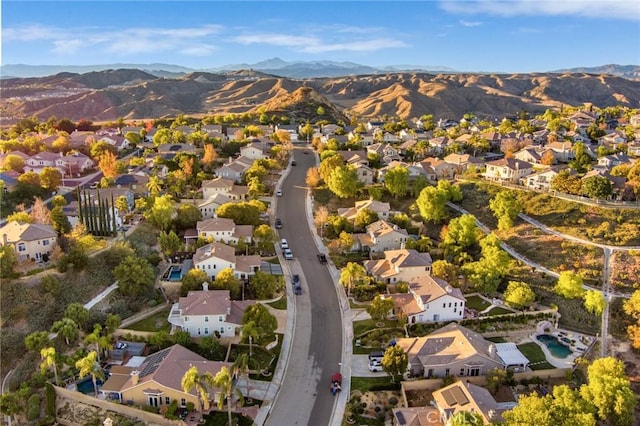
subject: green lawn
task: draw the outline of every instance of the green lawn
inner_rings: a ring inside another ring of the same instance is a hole
[[[140,331],[152,332],[161,331],[165,331],[170,332],[171,326],[167,320],[170,311],[170,307],[165,310],[163,310],[149,317],[139,321],[127,327],[128,329]]]
[[[377,321],[371,319],[366,320],[358,321],[353,322],[353,332],[355,337],[359,336],[367,331],[379,328],[375,325]],[[381,328],[389,328],[387,327],[395,328],[399,326],[400,324],[398,320],[384,320],[385,326]]]
[[[392,385],[390,376],[384,376],[380,377],[351,377],[351,391],[358,390],[364,393],[370,390],[374,386],[379,386]],[[330,386],[327,384],[327,388]]]
[[[507,314],[513,314],[514,312],[512,310],[500,307],[495,307],[486,313],[487,316],[491,316]]]
[[[279,266],[280,262],[279,259],[277,256],[267,260],[267,262],[273,264],[278,264]]]
[[[546,357],[544,353],[540,347],[533,342],[523,344],[516,346],[531,363],[530,368],[533,370],[552,369],[556,367],[547,362]]]
[[[504,343],[509,342],[503,337],[497,336],[499,337],[486,337],[485,339],[494,343]]]
[[[490,306],[490,303],[481,297],[477,295],[472,296],[468,297],[466,299],[465,307],[470,308],[468,309],[473,309],[479,312],[482,311]]]
[[[274,308],[280,310],[286,310],[287,308],[287,300],[286,295],[282,295],[279,299],[273,302],[267,304]]]

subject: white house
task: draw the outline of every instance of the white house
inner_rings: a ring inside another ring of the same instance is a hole
[[[396,212],[391,210],[389,203],[370,199],[368,200],[356,201],[354,207],[344,208],[338,208],[338,215],[343,217],[350,221],[353,221],[361,210],[367,209],[376,213],[379,219],[389,220]]]
[[[220,177],[210,180],[206,180],[202,182],[201,187],[203,194],[203,199],[206,200],[217,194],[223,194],[227,196],[232,200],[239,200],[246,199],[248,195],[248,187],[236,185],[234,180]]]
[[[34,224],[11,221],[0,229],[0,245],[13,247],[18,261],[26,261],[31,260],[38,261],[47,260],[56,244],[57,240],[57,233],[51,226],[43,224]]]
[[[406,317],[409,324],[418,323],[449,321],[459,320],[463,319],[465,304],[466,300],[459,289],[453,287],[443,280],[424,274],[410,281],[409,286],[409,293],[405,294],[396,294],[390,295],[394,300],[394,313],[399,314]]]
[[[234,248],[219,242],[214,242],[197,249],[193,257],[193,264],[194,268],[204,271],[210,279],[214,279],[220,271],[229,268],[233,270],[236,277],[240,279],[246,279],[260,269],[261,261],[260,256],[236,256]]]
[[[255,302],[230,300],[230,290],[208,290],[208,284],[203,282],[203,291],[190,291],[186,297],[180,297],[179,302],[173,305],[167,321],[174,327],[189,332],[192,337],[210,336],[215,334],[221,337],[233,337],[237,335],[242,325],[242,319],[245,308]]]
[[[268,158],[269,156],[270,147],[266,144],[258,141],[259,142],[252,142],[247,145],[240,148],[240,152],[241,156],[254,160],[258,160]]]
[[[555,168],[550,168],[532,174],[525,177],[522,182],[528,188],[536,190],[550,190],[551,186],[551,181],[558,175],[559,169]]]
[[[365,261],[363,265],[369,275],[373,276],[377,281],[381,281],[387,283],[394,283],[402,281],[409,282],[425,274],[431,274],[432,259],[429,253],[420,253],[413,249],[400,249],[398,250],[388,250],[384,252],[384,259],[376,259]]]
[[[503,159],[492,161],[487,163],[484,175],[487,179],[505,182],[509,182],[518,183],[523,178],[533,172],[533,167],[530,163],[513,158],[503,158]]]
[[[356,247],[362,250],[368,250],[373,253],[374,252],[404,248],[408,238],[408,234],[406,230],[399,227],[384,220],[379,220],[366,227],[366,233],[358,234],[353,235],[356,240]]]
[[[223,193],[216,193],[199,204],[198,203],[198,208],[200,211],[203,219],[207,219],[216,217],[216,212],[219,207],[224,204],[232,201],[233,200]]]
[[[56,163],[60,157],[60,154],[49,152],[43,151],[45,152],[40,152],[30,157],[25,161],[24,172],[28,172],[32,171],[39,174],[43,168],[48,167],[56,167]]]
[[[232,219],[226,218],[211,218],[196,222],[196,227],[197,233],[199,238],[221,242],[228,244],[236,244],[241,240],[248,243],[252,241],[253,225],[236,225]]]

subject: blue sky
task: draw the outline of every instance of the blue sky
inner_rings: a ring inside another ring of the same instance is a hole
[[[301,2],[279,1],[180,1],[11,1],[3,0],[1,5],[2,23],[1,64],[59,65],[130,64],[168,63],[198,69],[214,68],[227,64],[254,63],[275,57],[288,61],[307,61],[318,60],[349,61],[372,66],[407,64],[429,66],[445,66],[460,71],[539,72],[581,66],[596,66],[610,63],[640,65],[640,3],[636,0],[539,0],[475,1],[449,0],[384,2],[380,1],[305,1]]]

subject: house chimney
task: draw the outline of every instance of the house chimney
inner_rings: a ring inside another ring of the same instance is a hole
[[[496,348],[495,344],[490,344],[488,348],[488,352],[491,358],[495,359],[496,357]]]
[[[2,236],[3,245],[5,246],[8,245],[8,236],[5,232]]]
[[[137,385],[139,381],[139,376],[140,372],[136,370],[134,371],[132,371],[131,375],[132,385]]]
[[[208,291],[208,281],[207,283],[206,281],[202,283],[203,292],[204,291]]]

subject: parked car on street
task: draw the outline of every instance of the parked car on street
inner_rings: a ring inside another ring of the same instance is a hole
[[[279,197],[281,197],[283,195],[282,190],[277,190],[276,192],[276,196]]]
[[[285,249],[284,250],[284,256],[286,260],[293,260],[293,254],[291,250],[287,248]]]
[[[281,229],[282,227],[282,223],[281,219],[277,218],[275,221],[275,228],[277,229]]]
[[[318,259],[321,264],[325,264],[327,263],[327,259],[325,254],[318,254]]]
[[[286,239],[282,239],[280,243],[280,246],[282,250],[287,249],[289,248],[288,243]]]

